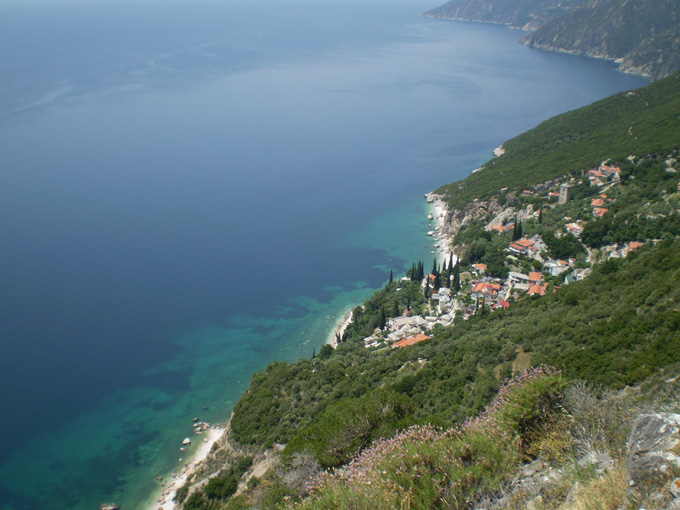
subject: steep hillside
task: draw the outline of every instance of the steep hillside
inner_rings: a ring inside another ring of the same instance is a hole
[[[602,161],[610,158],[623,159],[631,155],[643,155],[680,146],[680,72],[670,77],[635,91],[617,94],[588,106],[555,117],[503,144],[506,153],[484,164],[482,171],[473,174],[463,180],[439,188],[436,192],[448,196],[451,209],[458,209],[476,199],[482,200],[498,196],[501,189],[520,190],[559,176],[597,166]]]
[[[505,144],[507,152],[486,165],[486,169],[441,189],[453,207],[465,211],[472,204],[497,203],[493,213],[478,216],[458,231],[456,247],[468,246],[455,268],[441,268],[435,261],[429,276],[420,262],[353,311],[353,318],[336,349],[325,345],[318,356],[293,363],[275,363],[253,377],[249,388],[235,407],[228,443],[215,451],[208,468],[189,479],[176,498],[185,510],[253,508],[395,508],[406,502],[408,508],[526,508],[531,500],[536,508],[569,509],[575,497],[596,501],[595,508],[620,508],[628,500],[640,506],[651,502],[649,492],[629,492],[625,440],[636,412],[659,405],[657,392],[676,404],[680,383],[680,217],[680,74],[637,91],[616,96],[556,118]],[[536,280],[541,292],[524,291],[519,283],[508,283],[505,306],[491,308],[492,295],[507,285],[492,271]],[[401,322],[422,323],[428,334],[409,345],[391,337]],[[509,250],[522,234],[541,246],[532,254]],[[436,317],[448,295],[455,299],[447,325]],[[554,189],[568,183],[573,196],[561,203],[554,199]],[[629,388],[642,382],[656,391]],[[539,484],[525,491],[527,478]],[[552,272],[563,263],[565,272]]]
[[[620,62],[622,71],[638,73],[659,79],[680,70],[680,58],[678,52],[678,30],[680,26],[680,3],[676,0],[575,0],[567,2],[528,0],[516,2],[511,0],[453,0],[423,15],[433,17],[506,24],[513,27],[535,31],[521,40],[530,46],[550,50],[610,59]]]
[[[549,19],[524,40],[529,46],[622,61],[621,70],[650,75],[654,80],[680,69],[677,32],[680,25],[680,3],[675,0],[592,0],[574,10]]]
[[[509,1],[487,0],[452,0],[439,7],[428,11],[424,15],[430,17],[494,23],[505,24],[515,28],[521,28],[527,30],[535,29],[551,17],[564,13],[581,4],[584,0],[570,0],[566,1],[554,0],[525,0]]]

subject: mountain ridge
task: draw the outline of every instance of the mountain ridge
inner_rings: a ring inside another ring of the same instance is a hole
[[[669,76],[680,69],[680,3],[676,0],[575,0],[567,2],[552,0],[522,0],[515,2],[508,0],[451,0],[441,6],[422,14],[427,17],[482,22],[497,23],[533,32],[521,39],[523,43],[531,47],[612,60],[618,63],[621,71],[643,75],[655,80]]]

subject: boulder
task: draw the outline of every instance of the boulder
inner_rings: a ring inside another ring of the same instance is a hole
[[[647,493],[660,492],[666,487],[673,476],[673,472],[680,467],[680,415],[669,413],[642,414],[634,421],[628,444],[628,454],[626,466],[630,485],[641,489]]]
[[[679,499],[680,497],[680,478],[676,478],[671,484],[670,489],[671,494],[674,498]]]
[[[191,445],[191,441],[189,437],[188,437],[184,439],[182,443],[183,445],[187,446]]]

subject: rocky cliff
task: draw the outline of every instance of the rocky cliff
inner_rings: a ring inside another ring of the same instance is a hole
[[[623,71],[641,73],[657,79],[667,76],[680,68],[679,43],[678,38],[680,26],[680,3],[676,0],[591,0],[577,8],[547,20],[523,41],[529,46],[621,61]]]
[[[424,14],[433,17],[472,21],[497,23],[534,31],[521,40],[527,45],[544,49],[615,60],[620,63],[622,71],[646,75],[656,80],[667,76],[680,69],[680,2],[676,0],[571,0],[567,1],[549,0],[452,0],[447,3]]]
[[[534,30],[547,20],[553,17],[569,11],[582,3],[582,0],[518,0],[514,1],[500,0],[450,0],[448,3],[424,13],[424,15],[430,17],[503,24],[516,28],[521,28],[527,30]]]

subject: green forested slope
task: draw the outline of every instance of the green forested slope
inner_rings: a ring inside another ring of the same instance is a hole
[[[433,340],[407,348],[371,352],[358,345],[354,350],[347,346],[317,364],[317,373],[313,372],[311,359],[294,363],[276,363],[254,377],[251,386],[236,408],[232,425],[236,438],[243,442],[267,445],[276,442],[287,442],[304,426],[318,419],[327,407],[342,400],[358,398],[381,387],[408,396],[414,421],[451,424],[479,411],[498,388],[502,377],[509,376],[519,347],[531,354],[532,364],[545,363],[564,368],[566,375],[616,387],[642,380],[659,368],[680,360],[680,240],[666,240],[631,254],[625,261],[608,263],[596,269],[589,278],[542,298],[529,298],[517,303],[508,311],[491,313],[482,318],[440,330]],[[348,420],[358,418],[349,414]]]
[[[452,206],[462,208],[476,198],[493,197],[501,187],[522,189],[568,173],[576,175],[608,158],[621,167],[621,181],[607,190],[609,212],[602,219],[593,217],[590,201],[602,190],[585,182],[574,187],[574,200],[560,206],[536,195],[528,198],[546,209],[541,222],[523,224],[525,231],[538,233],[555,244],[566,222],[579,220],[584,226],[581,249],[597,250],[608,244],[636,239],[646,244],[628,253],[627,257],[593,265],[591,276],[553,291],[561,278],[552,281],[547,296],[537,297],[520,296],[507,311],[482,312],[451,327],[436,326],[431,339],[406,348],[365,349],[363,339],[409,305],[414,314],[426,310],[419,280],[423,265],[414,266],[415,281],[393,281],[354,311],[354,320],[337,349],[325,346],[314,359],[274,363],[253,377],[249,388],[234,408],[231,439],[251,453],[284,442],[283,469],[251,484],[252,491],[228,502],[202,491],[192,493],[184,509],[241,508],[287,508],[307,492],[308,477],[295,482],[290,476],[314,476],[323,468],[343,466],[378,439],[389,438],[412,425],[457,426],[485,408],[507,378],[532,365],[547,364],[563,370],[559,377],[537,378],[540,393],[533,392],[519,416],[516,405],[503,411],[514,413],[513,427],[525,427],[525,412],[535,412],[536,396],[554,395],[552,383],[562,387],[568,379],[581,379],[613,389],[636,383],[680,361],[680,174],[674,170],[680,151],[680,74],[629,94],[621,94],[551,120],[505,144],[506,154],[490,162],[485,170],[438,190],[449,195]],[[449,476],[470,476],[471,485],[445,495],[456,498],[506,481],[511,471],[497,472],[498,465],[517,465],[528,451],[519,428],[509,444],[498,444],[505,436],[494,438],[463,425],[464,435],[423,428],[380,444],[389,450],[395,443],[413,450],[413,465],[443,467],[468,455],[475,460],[455,468]],[[345,508],[355,489],[332,479],[314,499],[301,501],[308,508]],[[439,508],[443,499],[426,487],[410,493],[412,508]],[[384,455],[375,474],[395,469],[389,475],[409,483],[415,476],[402,477],[402,465],[392,465],[393,454]],[[369,450],[354,468],[361,472],[371,463]],[[438,457],[434,465],[422,460],[434,452]],[[439,445],[436,452],[428,448],[427,437]],[[455,508],[474,508],[472,498]],[[368,493],[366,505],[356,508],[371,508],[373,496]],[[447,491],[453,487],[445,477],[440,482]],[[484,233],[480,227],[461,234]],[[393,501],[387,499],[382,508],[391,508]]]
[[[597,166],[605,159],[622,160],[631,155],[641,156],[652,153],[661,153],[680,146],[680,72],[644,88],[630,92],[617,94],[588,106],[554,117],[504,144],[505,154],[486,163],[483,171],[471,175],[465,179],[439,188],[436,193],[448,195],[451,208],[460,208],[476,198],[485,199],[497,195],[500,189],[505,187],[520,190],[565,174],[579,175],[583,171]]]

